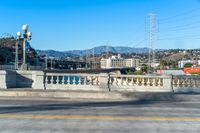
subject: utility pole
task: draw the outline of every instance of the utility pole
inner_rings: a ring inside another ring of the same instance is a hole
[[[108,59],[108,44],[106,47],[106,59]]]
[[[48,66],[47,63],[48,65],[47,60],[47,55],[46,53],[45,64],[45,68],[47,71],[48,68]]]
[[[51,69],[53,69],[52,66],[52,57],[50,58],[51,60]]]
[[[95,50],[94,52],[95,49],[93,47],[93,69],[95,69],[95,55],[94,57],[95,54]]]
[[[16,39],[15,50],[15,69],[18,70],[18,47],[19,39],[18,41],[19,38]]]
[[[154,65],[155,61],[155,53],[154,49],[155,39],[155,15],[154,13],[150,13],[149,16],[150,24],[149,39],[149,52],[148,67],[148,74],[152,73],[151,72],[150,67],[151,69],[151,64]],[[152,71],[154,71],[153,69]]]

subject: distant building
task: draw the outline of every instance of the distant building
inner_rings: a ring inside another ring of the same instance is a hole
[[[185,75],[184,71],[182,70],[157,70],[156,74],[163,75]]]
[[[196,68],[190,67],[192,68],[184,68],[185,75],[186,74],[191,74],[200,73],[200,68]]]
[[[159,63],[151,63],[151,67],[154,67],[155,68],[159,66],[161,64]]]
[[[135,58],[127,59],[121,58],[121,56],[119,53],[118,56],[113,56],[107,59],[103,58],[102,58],[100,62],[101,66],[102,69],[113,68],[117,68],[132,67],[138,67],[139,65],[139,59],[133,59]]]
[[[187,63],[191,63],[196,66],[200,66],[200,60],[183,60],[178,62],[178,67],[180,68],[184,68],[184,65]]]

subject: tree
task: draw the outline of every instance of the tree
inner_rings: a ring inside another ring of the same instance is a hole
[[[148,66],[146,64],[142,64],[142,66],[141,71],[145,73],[147,73],[148,69]]]
[[[161,59],[160,64],[161,69],[166,69],[167,64],[168,65],[167,61],[163,60],[162,61]]]
[[[192,67],[193,64],[191,63],[187,63],[183,66],[186,67]]]

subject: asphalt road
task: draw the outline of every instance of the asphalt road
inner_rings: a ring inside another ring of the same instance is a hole
[[[54,133],[56,132],[79,133],[141,133],[200,133],[200,101],[193,101],[171,100],[156,100],[158,101],[150,100],[146,100],[142,99],[130,101],[105,101],[83,100],[67,100],[37,99],[0,98],[0,132],[5,133],[31,133],[44,132],[48,133],[50,132]]]

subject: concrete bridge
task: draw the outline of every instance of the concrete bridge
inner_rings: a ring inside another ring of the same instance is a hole
[[[30,88],[34,90],[71,90],[86,91],[90,91],[109,92],[107,91],[116,92],[176,92],[174,93],[183,92],[200,92],[200,76],[158,76],[136,75],[127,75],[113,74],[101,73],[97,74],[79,73],[62,73],[47,71],[11,71],[1,70],[0,73],[0,89],[23,88]]]

